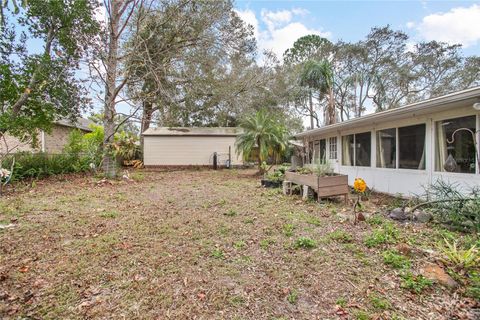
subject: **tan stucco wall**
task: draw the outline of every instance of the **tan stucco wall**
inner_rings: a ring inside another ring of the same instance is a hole
[[[181,166],[200,165],[204,166],[213,164],[213,153],[216,152],[219,156],[219,164],[223,166],[228,158],[229,146],[231,150],[232,165],[243,165],[241,156],[237,156],[235,148],[235,141],[236,137],[222,136],[144,136],[144,164],[147,166]]]

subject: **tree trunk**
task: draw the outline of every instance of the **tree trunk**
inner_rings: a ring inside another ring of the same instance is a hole
[[[111,7],[110,18],[108,22],[109,30],[109,40],[107,57],[106,62],[106,75],[105,94],[104,117],[104,133],[103,150],[104,154],[103,161],[103,170],[106,177],[111,178],[116,177],[116,160],[112,152],[112,145],[114,141],[115,127],[115,101],[117,92],[116,83],[117,76],[119,29],[120,15],[121,17],[120,8],[123,2],[119,1],[111,1],[110,3]]]
[[[140,146],[143,156],[144,144],[144,138],[142,134],[144,132],[150,127],[150,124],[152,119],[153,109],[153,104],[150,102],[145,101],[143,104],[143,111],[141,125]]]
[[[314,129],[314,121],[313,104],[313,100],[312,93],[310,90],[309,95],[309,107],[310,115],[311,129]]]
[[[329,120],[328,124],[334,124],[336,121],[335,108],[333,92],[333,88],[330,88],[329,91],[329,110],[328,112],[329,116]]]

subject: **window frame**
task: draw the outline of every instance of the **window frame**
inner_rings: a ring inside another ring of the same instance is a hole
[[[387,169],[392,170],[399,169],[398,164],[399,159],[398,130],[399,127],[386,127],[388,128],[384,128],[375,130],[375,153],[376,157],[375,162],[375,168],[378,169]],[[395,130],[395,166],[393,167],[382,167],[378,165],[378,157],[377,148],[379,148],[378,137],[378,133],[382,131],[386,131],[389,130]]]
[[[431,163],[432,168],[431,172],[435,174],[450,175],[456,175],[454,176],[465,175],[466,177],[470,177],[473,175],[479,175],[480,173],[479,154],[480,156],[480,114],[476,113],[468,113],[464,114],[453,114],[448,116],[436,117],[432,117],[433,136],[431,137],[432,149],[433,157]],[[437,140],[437,136],[438,132],[437,123],[448,120],[454,120],[460,118],[465,118],[468,117],[475,117],[475,138],[474,145],[475,143],[477,148],[475,156],[475,172],[470,173],[466,172],[455,172],[441,171],[437,170],[436,166],[438,147]]]
[[[342,146],[342,157],[341,162],[342,166],[351,167],[356,167],[371,168],[373,159],[372,154],[372,131],[361,131],[363,132],[358,132],[347,134],[341,136]],[[357,149],[356,142],[356,135],[360,135],[361,134],[369,134],[370,136],[369,142],[370,144],[370,149],[369,160],[370,164],[366,166],[357,166],[357,158],[356,153]],[[353,164],[349,165],[344,164],[344,158],[343,147],[344,137],[348,137],[346,136],[353,136],[353,145],[352,151],[353,155],[352,160],[353,158]]]
[[[333,136],[335,137],[329,137],[328,139],[329,147],[328,152],[329,150],[329,157],[327,157],[331,160],[337,160],[338,158],[338,142],[337,144],[338,139],[337,136]]]

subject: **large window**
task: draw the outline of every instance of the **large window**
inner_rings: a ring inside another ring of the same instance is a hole
[[[346,136],[342,136],[342,165],[349,166],[355,165],[354,164],[354,147],[353,149],[354,143],[354,135],[348,135]]]
[[[376,134],[376,151],[377,157],[376,162],[376,166],[380,168],[396,168],[396,127],[391,129],[379,130]]]
[[[426,128],[425,124],[421,124],[417,125],[405,127],[400,127],[398,130],[399,156],[399,168],[410,169],[425,170],[425,138]]]
[[[319,145],[320,149],[319,153],[320,159],[321,161],[325,161],[326,157],[326,139],[322,139],[321,141],[320,139],[320,143]]]
[[[322,140],[318,140],[314,141],[313,148],[313,163],[317,163],[320,161],[324,161],[326,156],[326,140],[324,139],[320,139]]]
[[[344,136],[342,138],[342,164],[348,166],[371,166],[371,132],[366,132],[357,134]]]
[[[475,173],[476,159],[474,138],[471,132],[476,133],[476,116],[469,116],[464,117],[439,121],[435,123],[436,133],[436,146],[435,171],[445,171],[467,173]],[[472,130],[470,132],[464,129]]]
[[[364,132],[366,133],[355,134],[355,166],[371,166],[371,132]]]
[[[329,159],[337,159],[337,137],[332,137],[330,138],[329,139]]]

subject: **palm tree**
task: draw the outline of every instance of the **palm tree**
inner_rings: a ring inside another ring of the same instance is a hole
[[[327,60],[321,61],[309,60],[304,65],[300,78],[300,85],[305,86],[313,90],[318,90],[320,97],[328,93],[329,95],[329,103],[327,115],[327,124],[333,124],[335,121],[335,111],[333,95],[333,70],[331,65]],[[310,105],[310,112],[312,116],[313,114],[312,90],[311,90],[309,95]],[[313,130],[313,115],[311,121],[311,126]]]
[[[284,125],[278,121],[270,114],[264,110],[260,110],[255,113],[248,116],[241,122],[240,127],[243,128],[243,132],[238,136],[235,142],[237,153],[243,155],[244,160],[248,160],[254,154],[257,158],[259,171],[258,174],[264,174],[264,169],[262,168],[262,164],[269,156],[273,156],[276,159],[286,151],[288,142],[288,136],[287,131]]]

